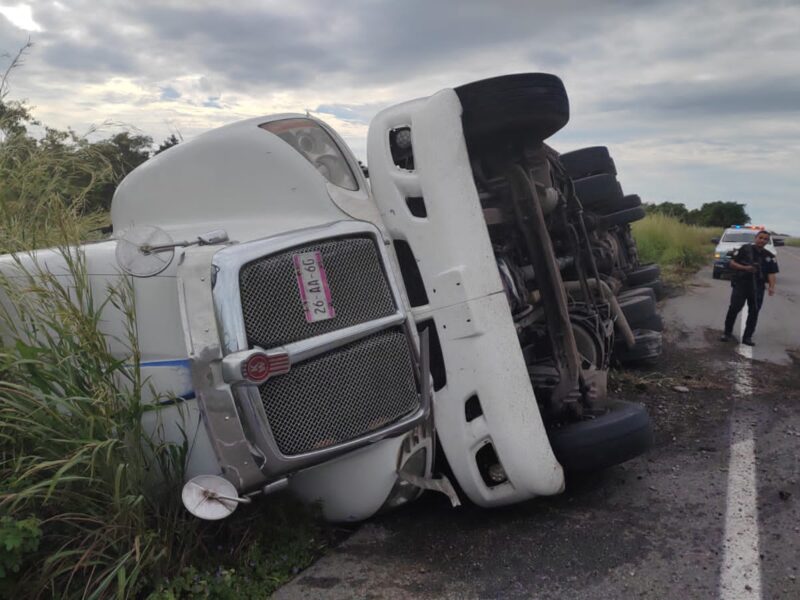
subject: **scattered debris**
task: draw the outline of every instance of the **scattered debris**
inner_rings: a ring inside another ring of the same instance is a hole
[[[672,390],[682,393],[687,393],[691,390],[688,387],[680,385],[673,386]]]

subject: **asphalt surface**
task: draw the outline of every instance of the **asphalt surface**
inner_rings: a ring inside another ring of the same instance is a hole
[[[551,598],[555,599],[664,598],[800,598],[800,388],[800,364],[794,351],[800,344],[800,319],[796,310],[800,292],[800,249],[784,248],[779,255],[778,295],[765,301],[753,348],[717,342],[729,294],[728,282],[711,280],[710,267],[695,276],[686,294],[666,301],[661,309],[667,321],[665,353],[658,365],[617,373],[610,384],[617,396],[647,404],[656,428],[656,446],[648,455],[583,479],[571,478],[564,494],[501,509],[485,510],[473,506],[451,509],[444,498],[432,494],[401,510],[372,520],[274,595],[278,598]]]
[[[777,248],[779,269],[775,297],[765,296],[754,340],[757,344],[753,352],[753,358],[787,365],[792,362],[787,350],[800,345],[800,248],[792,247]],[[706,346],[705,331],[709,326],[722,332],[724,319],[730,294],[730,282],[725,280],[714,280],[711,276],[711,267],[707,266],[694,278],[685,295],[671,300],[663,307],[663,317],[683,333],[677,340],[685,348],[702,348]],[[741,314],[734,330],[737,337],[741,337]]]

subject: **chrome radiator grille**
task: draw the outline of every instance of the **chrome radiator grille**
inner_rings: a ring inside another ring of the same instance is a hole
[[[289,373],[269,380],[259,388],[262,403],[275,440],[281,453],[288,456],[323,449],[343,443],[384,427],[419,408],[419,400],[412,361],[407,338],[401,329],[387,330],[293,366]]]
[[[254,260],[241,268],[239,278],[240,296],[248,345],[272,348],[390,315],[396,311],[390,288],[386,279],[374,241],[368,237],[350,237],[319,241]],[[335,318],[311,323],[306,321],[292,258],[295,254],[317,250],[321,253],[336,314]]]

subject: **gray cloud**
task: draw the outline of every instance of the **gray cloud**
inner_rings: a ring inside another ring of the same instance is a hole
[[[380,109],[385,107],[381,104],[374,103],[370,104],[328,104],[320,105],[313,111],[331,115],[345,121],[350,121],[363,124],[368,124],[371,119]]]
[[[105,77],[109,74],[122,75],[132,74],[136,71],[136,62],[131,53],[127,51],[110,48],[107,46],[94,43],[84,44],[63,42],[56,44],[48,44],[41,57],[55,68],[73,71],[92,73],[95,77],[101,74]]]
[[[575,0],[553,3],[520,0],[440,2],[373,0],[304,0],[290,4],[267,0],[242,0],[229,7],[214,0],[147,0],[116,2],[33,0],[34,19],[43,26],[25,67],[14,74],[12,90],[41,108],[44,122],[85,129],[80,120],[118,119],[134,123],[158,139],[179,128],[185,136],[261,111],[303,111],[308,107],[340,126],[348,142],[363,156],[365,125],[382,107],[471,81],[508,72],[551,71],[563,78],[570,97],[572,120],[551,142],[563,150],[604,143],[613,149],[624,186],[648,199],[682,201],[694,206],[715,199],[758,200],[757,210],[772,216],[787,211],[784,202],[800,185],[794,166],[800,163],[800,101],[800,40],[796,33],[800,10],[796,1],[686,0],[596,2]],[[28,36],[0,16],[0,51],[14,51]],[[117,77],[125,88],[102,90]],[[92,97],[74,82],[94,84]],[[114,114],[99,114],[93,103],[100,103]]]
[[[669,118],[700,117],[726,118],[738,115],[787,114],[800,112],[800,78],[750,76],[735,80],[717,81],[678,81],[631,87],[624,90],[624,95],[599,102],[598,106],[601,110],[614,111],[632,111]]]

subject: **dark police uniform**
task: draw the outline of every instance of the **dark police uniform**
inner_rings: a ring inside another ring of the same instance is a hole
[[[738,270],[734,270],[731,282],[732,290],[730,304],[725,320],[725,335],[731,335],[736,318],[746,302],[748,306],[748,315],[743,336],[744,341],[750,339],[755,331],[759,311],[762,304],[768,275],[779,272],[776,256],[764,248],[760,249],[754,244],[745,244],[734,253],[733,260],[742,265],[755,265],[757,270],[753,273]]]

